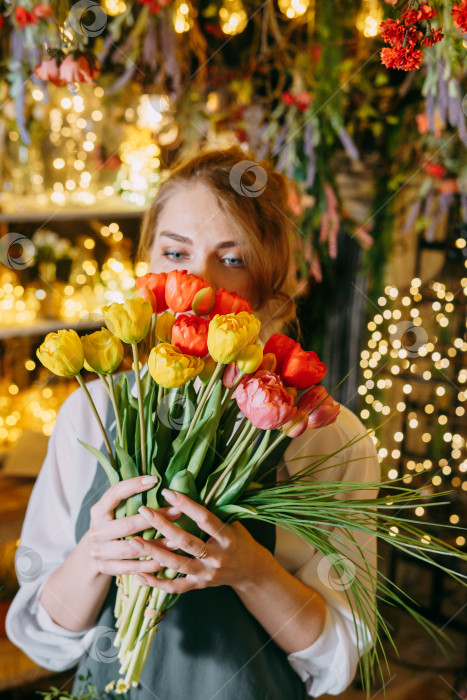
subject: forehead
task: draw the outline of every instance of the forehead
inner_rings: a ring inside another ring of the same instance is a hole
[[[166,201],[158,218],[156,229],[156,233],[167,229],[182,235],[197,235],[209,232],[211,236],[215,233],[227,234],[236,227],[236,223],[233,217],[226,212],[221,207],[215,194],[208,186],[201,183],[197,183],[193,185],[184,185],[173,190]]]

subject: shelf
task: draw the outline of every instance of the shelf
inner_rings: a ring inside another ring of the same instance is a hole
[[[110,201],[92,206],[67,205],[54,207],[38,208],[34,198],[23,198],[21,202],[21,210],[0,205],[0,223],[12,224],[19,223],[38,223],[42,222],[47,223],[49,219],[56,221],[99,218],[116,219],[142,217],[148,206],[127,205],[119,198],[114,198]]]
[[[17,337],[25,337],[46,334],[64,328],[78,331],[96,329],[100,328],[105,325],[103,319],[91,320],[68,321],[61,319],[38,319],[29,325],[8,327],[0,329],[0,340],[4,340]]]

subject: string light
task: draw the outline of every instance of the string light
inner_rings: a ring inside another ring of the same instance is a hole
[[[223,0],[223,3],[219,11],[220,25],[223,33],[231,36],[239,34],[244,31],[248,22],[248,18],[241,0]]]

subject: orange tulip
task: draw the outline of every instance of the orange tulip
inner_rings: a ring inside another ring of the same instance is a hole
[[[209,322],[205,319],[199,317],[195,315],[182,314],[176,318],[174,325],[172,327],[171,340],[172,344],[179,348],[183,353],[203,358],[208,353],[207,340]]]
[[[245,311],[251,314],[251,307],[250,303],[235,292],[230,292],[221,287],[216,293],[215,298],[214,305],[210,313],[210,318],[213,318],[217,314],[223,315],[231,313],[240,313],[241,311]]]
[[[158,314],[168,309],[165,297],[165,293],[167,277],[167,273],[151,273],[151,272],[136,278],[136,287],[139,291],[144,288],[150,290],[154,296]],[[153,310],[156,314],[156,309],[153,305]]]
[[[165,292],[165,297],[167,305],[173,312],[182,312],[190,310],[195,296],[199,290],[210,286],[208,282],[197,276],[189,273],[185,270],[173,270],[167,274],[167,278]]]

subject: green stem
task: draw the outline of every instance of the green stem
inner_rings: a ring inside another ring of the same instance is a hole
[[[235,464],[244,451],[250,443],[253,436],[257,429],[253,424],[250,429],[246,433],[246,435],[242,442],[240,442],[238,450],[232,460],[227,466],[221,474],[211,489],[203,503],[204,507],[208,504],[211,499],[226,475],[232,470]]]
[[[141,381],[137,343],[132,343],[135,376],[136,378],[138,403],[141,446],[141,455],[142,473],[143,475],[147,474],[146,465],[146,450],[145,429],[143,405],[143,399]]]
[[[221,403],[222,412],[228,405],[229,401],[238,385],[242,379],[245,373],[241,372],[240,372],[237,378],[234,382],[231,388],[227,391],[222,400],[222,405]]]
[[[99,375],[101,379],[106,387],[108,393],[113,406],[114,411],[115,415],[118,435],[120,445],[123,446],[123,442],[122,429],[115,392],[115,388],[112,375]]]
[[[109,440],[102,422],[85,382],[79,373],[75,375],[78,382],[85,393],[95,417],[101,430],[106,447],[109,454],[109,458],[112,465],[114,469],[116,468],[115,461],[110,444]]]
[[[220,374],[224,369],[225,365],[218,363],[216,368],[209,382],[202,393],[198,401],[198,404],[186,434],[186,438],[188,437],[193,429],[200,414],[204,405],[209,397],[211,390],[214,385]]]

